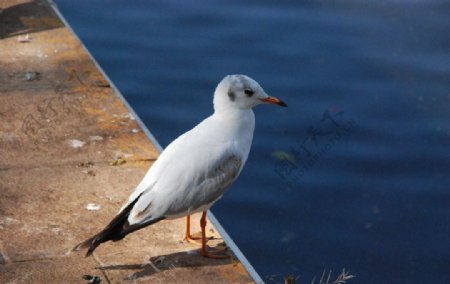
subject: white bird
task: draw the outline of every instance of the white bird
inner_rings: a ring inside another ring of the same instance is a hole
[[[203,212],[200,223],[202,231],[201,241],[202,245],[201,254],[206,257],[221,258],[207,249],[205,231],[207,210],[222,196],[239,175],[248,157],[252,142],[255,123],[255,119],[252,108],[263,103],[275,104],[286,107],[287,105],[277,98],[268,96],[263,89],[256,81],[245,75],[227,75],[218,85],[214,94],[214,113],[191,130],[178,137],[164,150],[146,174],[117,215],[102,231],[76,246],[74,250],[88,249],[86,256],[91,255],[100,244],[107,241],[117,241],[122,239],[128,234],[164,219],[172,219],[187,216],[185,240],[191,240],[189,215],[198,212]]]

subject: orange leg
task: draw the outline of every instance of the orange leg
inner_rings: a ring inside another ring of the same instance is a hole
[[[185,236],[183,240],[189,242],[200,243],[200,237],[192,237],[190,233],[190,215],[187,215],[186,218],[186,227]]]
[[[190,215],[187,215],[186,218],[186,227],[185,236],[183,240],[188,242],[200,244],[202,243],[202,237],[200,236],[194,236],[190,234]],[[212,237],[210,237],[206,239],[209,240],[214,238]],[[200,232],[195,234],[196,235],[200,234]]]
[[[203,211],[200,223],[202,234],[202,245],[201,252],[200,252],[202,256],[210,258],[219,259],[229,258],[229,255],[227,255],[222,252],[214,252],[208,251],[209,247],[206,245],[207,241],[206,236],[206,223],[207,225],[206,216],[207,212]]]

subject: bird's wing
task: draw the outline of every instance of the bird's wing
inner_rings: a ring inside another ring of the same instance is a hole
[[[185,212],[193,212],[202,207],[213,203],[221,197],[238,176],[243,166],[243,159],[234,154],[228,154],[215,162],[208,170],[204,172],[199,180],[189,188],[185,188],[183,199],[173,202],[166,212],[165,217],[169,218],[172,216],[176,216]]]
[[[161,172],[159,177],[150,190],[144,191],[130,213],[129,220],[130,224],[145,222],[152,219],[164,217],[169,218],[188,214],[212,203],[221,197],[226,190],[238,176],[243,166],[243,158],[236,154],[222,150],[216,151],[209,149],[209,151],[194,151],[176,159]],[[226,147],[214,147],[217,149],[226,149]]]
[[[175,160],[179,151],[190,132],[190,131],[181,135],[166,147],[157,159],[149,169],[144,177],[129,197],[127,202],[123,205],[119,212],[119,213],[123,210],[145,192],[150,191],[156,183],[159,178],[165,170],[171,163],[176,162]]]

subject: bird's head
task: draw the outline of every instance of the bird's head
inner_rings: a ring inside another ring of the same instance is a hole
[[[281,106],[288,107],[285,103],[279,99],[274,97],[268,96],[260,85],[253,79],[245,75],[229,75],[224,77],[215,90],[214,101],[214,107],[216,111],[233,108],[236,109],[249,109],[261,104],[276,104]]]

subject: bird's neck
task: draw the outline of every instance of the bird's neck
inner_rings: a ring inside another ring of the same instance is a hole
[[[252,109],[242,109],[230,108],[228,109],[223,109],[220,111],[215,111],[214,118],[218,121],[224,126],[223,129],[225,131],[237,133],[241,133],[244,132],[253,135],[255,124],[255,118]]]
[[[251,147],[255,125],[255,119],[253,111],[250,109],[245,110],[239,109],[240,110],[235,109],[233,110],[216,112],[211,116],[212,120],[215,121],[216,134],[214,139],[218,141],[224,142],[233,147],[234,151],[238,152],[244,159],[244,163],[248,156]]]
[[[225,109],[221,109],[220,111],[216,110],[213,115],[219,119],[224,120],[225,120],[229,122],[235,122],[233,123],[239,122],[246,123],[244,122],[254,121],[254,114],[252,110],[253,109],[226,108]]]

